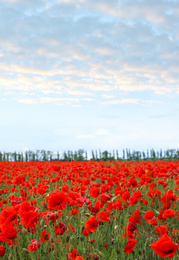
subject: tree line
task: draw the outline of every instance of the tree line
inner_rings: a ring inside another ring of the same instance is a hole
[[[121,160],[121,161],[126,160],[130,161],[149,160],[179,160],[179,150],[173,149],[168,149],[165,151],[162,150],[156,151],[153,149],[145,151],[130,151],[130,149],[123,149],[121,154],[118,150],[114,150],[110,152],[106,150],[102,152],[99,150],[93,150],[90,152],[83,149],[79,149],[78,151],[74,151],[54,152],[50,151],[42,150],[31,151],[31,150],[23,152],[0,152],[0,161],[14,162],[17,161],[21,162],[26,161],[24,162],[35,161],[81,161],[94,160],[98,161],[100,160],[104,161]]]

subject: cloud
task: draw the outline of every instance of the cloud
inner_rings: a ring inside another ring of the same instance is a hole
[[[102,0],[96,1],[92,0],[80,1],[67,0],[50,2],[46,0],[40,1],[2,0],[2,7],[0,11],[0,60],[0,89],[16,90],[22,94],[24,92],[42,96],[51,94],[60,97],[82,96],[87,98],[91,95],[97,96],[99,92],[104,99],[116,97],[118,93],[130,93],[150,90],[156,94],[165,95],[172,93],[178,94],[179,72],[178,48],[179,36],[176,26],[179,22],[179,8],[177,2],[168,0],[134,1],[128,0],[122,1],[110,0],[112,1]],[[136,104],[137,100],[123,100],[105,101],[109,104],[132,102]]]
[[[119,100],[113,100],[101,102],[101,104],[104,104],[102,105],[107,104],[115,104],[113,105],[120,104],[138,104],[139,100],[134,98],[132,99],[127,99],[123,98]]]
[[[27,105],[32,104],[36,104],[37,102],[37,100],[33,98],[25,98],[23,99],[18,99],[19,102],[25,104],[29,104]]]
[[[95,135],[91,134],[80,134],[79,136],[78,134],[76,138],[79,139],[95,139]]]

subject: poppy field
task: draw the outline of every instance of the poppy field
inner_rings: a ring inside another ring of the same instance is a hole
[[[70,259],[77,260],[119,260],[127,259],[136,260],[179,259],[179,161],[88,161],[56,161],[44,162],[0,162],[0,259],[9,260],[46,260],[55,259],[66,260]]]

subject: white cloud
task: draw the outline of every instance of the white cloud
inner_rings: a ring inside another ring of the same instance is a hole
[[[78,134],[76,138],[79,139],[95,139],[95,135],[91,134],[80,134],[79,136]]]
[[[38,102],[37,99],[31,98],[26,98],[22,99],[18,99],[19,102],[25,104],[36,104]]]
[[[117,100],[113,100],[101,102],[101,104],[104,104],[102,105],[107,104],[115,104],[113,105],[120,104],[138,104],[139,102],[139,100],[134,98],[132,99],[128,98],[130,99],[121,98],[123,99]]]
[[[0,89],[17,90],[20,95],[25,91],[30,94],[46,95],[53,94],[59,97],[82,96],[87,98],[91,95],[97,96],[99,92],[103,98],[110,99],[117,96],[118,92],[129,93],[151,90],[157,94],[177,93],[179,66],[178,56],[179,52],[178,48],[179,38],[176,26],[179,22],[177,1],[162,0],[138,1],[106,1],[82,0],[77,2],[73,0],[54,1],[50,2],[46,0],[40,1],[2,0],[3,5],[0,11],[0,54],[1,58],[0,65]],[[114,100],[107,103],[120,103],[129,101]],[[137,103],[132,98],[130,102]]]

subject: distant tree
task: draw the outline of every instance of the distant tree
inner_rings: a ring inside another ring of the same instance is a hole
[[[123,148],[123,160],[125,160],[125,150]]]
[[[57,153],[57,161],[61,160],[60,159],[60,155],[58,151]]]
[[[74,153],[74,160],[77,161],[78,161],[78,154],[76,150]]]
[[[108,151],[104,151],[103,153],[102,151],[102,158],[105,162],[106,160],[107,162],[109,155]]]
[[[67,161],[68,157],[66,152],[64,150],[63,154],[63,157],[64,161]]]
[[[77,155],[77,160],[80,161],[84,161],[84,150],[83,149],[79,149]]]
[[[6,162],[6,153],[4,151],[2,161],[5,162]]]
[[[95,157],[93,149],[92,152],[92,160],[95,160]]]
[[[98,153],[96,149],[95,153],[96,151],[95,159],[98,160]]]
[[[101,150],[99,148],[99,158],[101,161],[102,157]]]
[[[24,160],[23,152],[21,152],[21,162],[25,161]]]
[[[149,151],[147,149],[147,159],[151,158],[149,156]]]
[[[142,156],[145,161],[146,156],[144,151],[142,151]]]
[[[113,157],[115,161],[115,151],[113,149]]]
[[[116,150],[116,154],[117,160],[119,159],[118,150]]]
[[[151,149],[150,151],[150,155],[151,159],[155,159],[154,160],[156,159],[156,154],[154,150],[155,149]]]
[[[85,152],[85,159],[87,162],[88,159],[88,155],[86,150]]]

